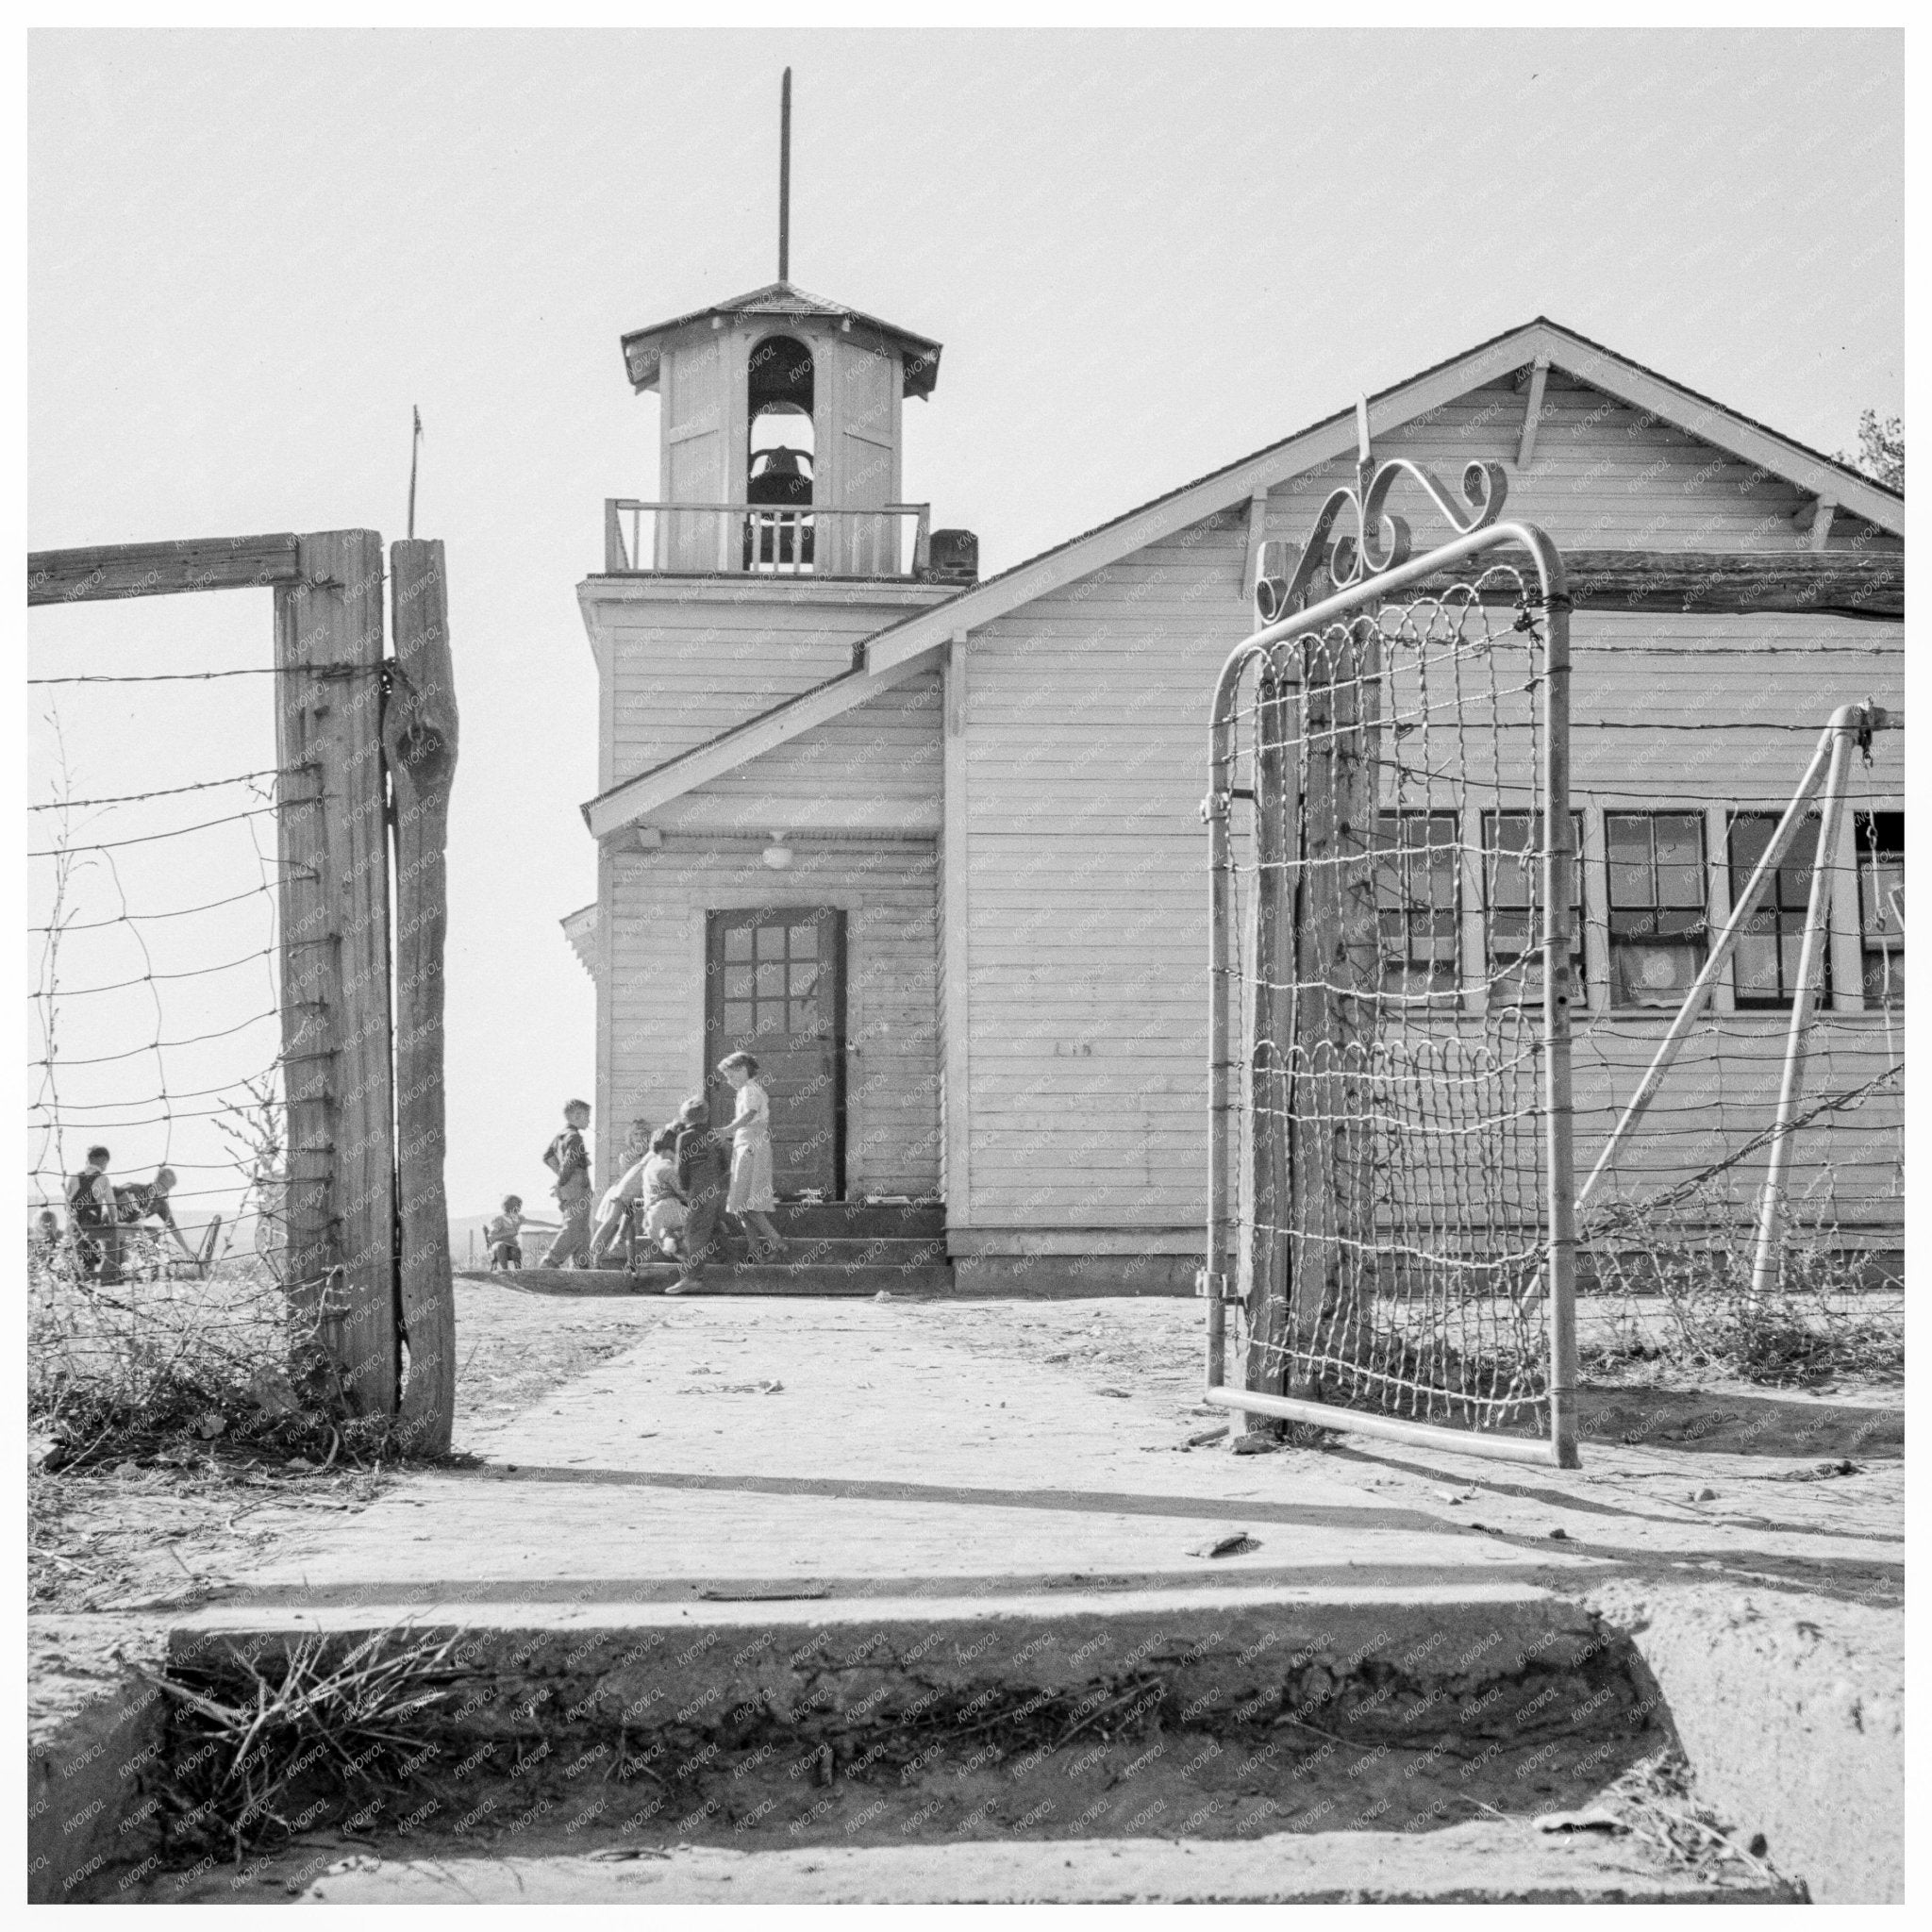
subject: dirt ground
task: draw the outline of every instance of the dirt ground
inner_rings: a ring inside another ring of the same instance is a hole
[[[30,1709],[46,1720],[83,1684],[157,1641],[167,1613],[203,1600],[328,1513],[361,1510],[393,1475],[341,1457],[320,1468],[188,1437],[109,1468],[29,1472]],[[1902,1504],[1904,1427],[1899,1384],[1849,1379],[1792,1396],[1738,1384],[1685,1385],[1659,1363],[1642,1363],[1584,1393],[1586,1482],[1600,1487],[1605,1506],[1698,1511],[1850,1535],[1890,1537]],[[1198,1405],[1200,1307],[1191,1300],[1137,1298],[1075,1302],[920,1300],[921,1314],[954,1343],[988,1357],[1079,1363],[1100,1392],[1119,1396],[1123,1429],[1145,1454],[1209,1454],[1225,1445],[1191,1441],[1227,1419]],[[458,1455],[555,1389],[630,1348],[651,1332],[666,1305],[658,1296],[554,1294],[472,1278],[458,1284]],[[1361,1461],[1362,1480],[1376,1487],[1441,1484],[1441,1458],[1408,1458],[1394,1446],[1338,1445],[1331,1453]],[[1538,1478],[1498,1471],[1482,1484],[1491,1527],[1509,1532],[1507,1505],[1535,1514]],[[1841,1584],[1874,1604],[1900,1600],[1903,1571],[1885,1566]],[[757,1323],[761,1303],[745,1298],[744,1322]]]

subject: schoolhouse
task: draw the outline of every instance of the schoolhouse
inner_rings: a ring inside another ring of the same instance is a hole
[[[597,900],[562,923],[597,991],[597,1119],[667,1118],[726,1050],[747,1046],[768,1070],[780,1196],[939,1199],[958,1286],[1091,1282],[1097,1270],[1156,1289],[1186,1283],[1202,1255],[1207,1160],[1207,715],[1217,671],[1256,622],[1252,591],[1265,542],[1301,543],[1329,489],[1356,475],[1357,404],[981,581],[973,537],[901,498],[902,411],[937,394],[939,341],[782,281],[623,337],[628,382],[661,397],[657,497],[607,503],[603,567],[577,587],[599,681],[599,791],[582,808],[597,852]],[[1574,592],[1572,786],[1582,826],[1583,996],[1575,1049],[1579,1174],[1637,1079],[1835,706],[1902,703],[1903,495],[1576,333],[1539,317],[1366,399],[1373,447],[1452,478],[1477,458],[1505,466],[1511,516],[1541,524],[1564,550]],[[1820,1093],[1868,1085],[1902,1056],[1903,741],[1874,738],[1834,863],[1859,872],[1860,892],[1838,895],[1812,1085]],[[1790,870],[1673,1078],[1676,1128],[1639,1151],[1658,1181],[1708,1165],[1763,1130],[1774,1094],[1804,909],[1803,869]],[[1814,1174],[1840,1222],[1889,1244],[1902,1214],[1898,1083],[1876,1080]],[[1398,951],[1426,926],[1433,972],[1481,959],[1509,919],[1474,886],[1451,922],[1384,920]],[[1418,518],[1417,549],[1447,537]]]

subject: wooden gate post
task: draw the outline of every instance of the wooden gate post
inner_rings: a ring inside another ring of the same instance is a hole
[[[1307,645],[1304,664],[1303,880],[1293,950],[1300,993],[1293,1026],[1298,1074],[1291,1163],[1296,1233],[1290,1258],[1292,1329],[1297,1350],[1334,1356],[1360,1350],[1369,1341],[1362,1302],[1374,1292],[1362,1253],[1374,1231],[1369,1128],[1361,1116],[1370,1074],[1364,1058],[1365,1009],[1375,993],[1379,970],[1374,888],[1369,863],[1376,828],[1380,653],[1375,640],[1336,627]]]
[[[400,1202],[399,1320],[408,1360],[399,1405],[403,1445],[412,1453],[441,1455],[450,1448],[455,1397],[455,1316],[444,1183],[445,1124],[443,1031],[448,803],[458,751],[458,719],[448,632],[444,548],[441,541],[403,541],[391,546],[394,664],[382,721],[382,743],[393,795],[396,870],[396,1152]]]
[[[380,720],[384,633],[381,536],[369,530],[304,535],[297,541],[298,581],[275,589],[276,736],[287,808],[277,814],[284,1078],[288,1106],[287,1284],[297,1309],[313,1316],[352,1413],[392,1414],[397,1387],[388,848]]]

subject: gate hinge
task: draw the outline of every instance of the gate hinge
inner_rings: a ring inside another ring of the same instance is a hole
[[[1224,1301],[1239,1301],[1242,1298],[1227,1274],[1215,1273],[1203,1268],[1196,1271],[1194,1281],[1196,1296]]]
[[[1241,800],[1254,801],[1256,796],[1254,790],[1237,787],[1207,794],[1201,802],[1199,811],[1202,822],[1207,823],[1216,816],[1227,816],[1233,801]]]

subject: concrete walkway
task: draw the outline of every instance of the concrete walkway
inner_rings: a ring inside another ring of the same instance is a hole
[[[1198,1407],[1192,1329],[1173,1303],[1095,1302],[1043,1321],[1015,1305],[702,1299],[625,1305],[638,1344],[503,1425],[457,1440],[479,1463],[408,1476],[359,1516],[335,1521],[182,1622],[187,1628],[344,1627],[404,1620],[567,1625],[656,1606],[742,1617],[748,1600],[878,1600],[906,1587],[920,1596],[1236,1586],[1308,1593],[1423,1591],[1441,1596],[1551,1590],[1577,1598],[1598,1582],[1687,1572],[1807,1582],[1889,1576],[1903,1548],[1867,1506],[1865,1533],[1843,1518],[1850,1488],[1767,1483],[1762,1460],[1712,1491],[1690,1487],[1710,1461],[1593,1444],[1581,1473],[1541,1471],[1387,1444],[1234,1457],[1223,1444],[1185,1446],[1225,1419]],[[1248,1541],[1236,1555],[1204,1554],[1240,1531]]]

